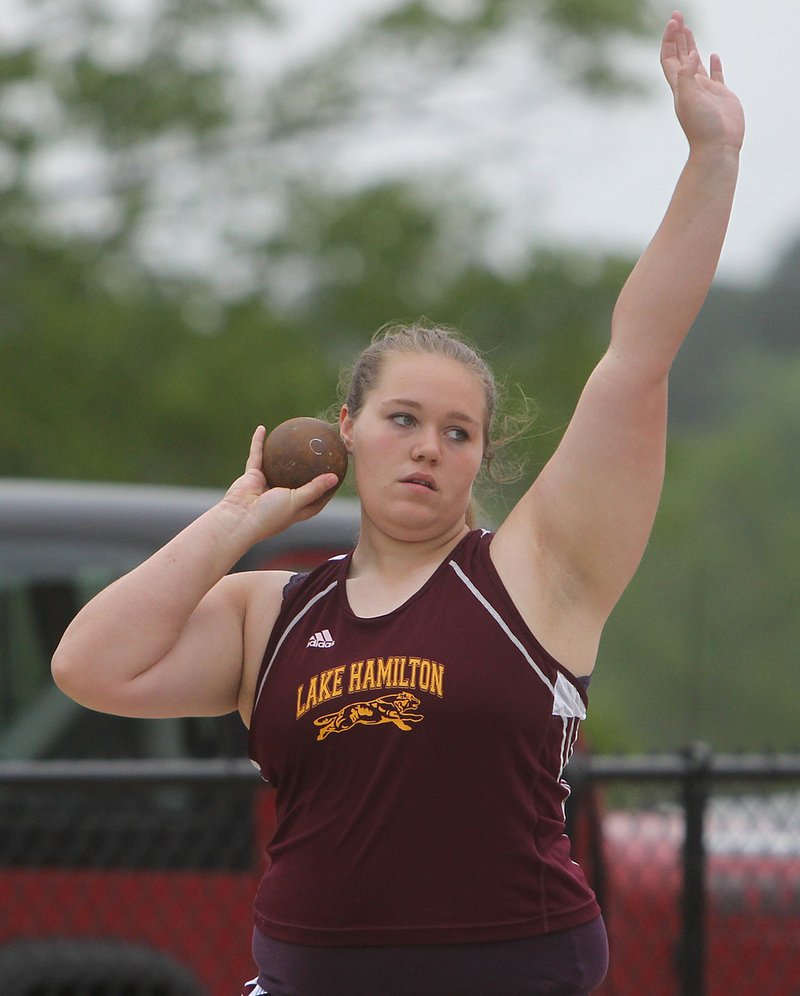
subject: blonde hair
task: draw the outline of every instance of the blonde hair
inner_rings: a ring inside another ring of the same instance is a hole
[[[343,372],[341,384],[342,403],[346,405],[351,418],[357,417],[369,392],[377,383],[387,357],[393,354],[415,354],[440,356],[459,362],[476,376],[483,389],[486,409],[486,420],[483,428],[484,460],[487,477],[495,483],[508,483],[520,475],[521,468],[517,465],[503,469],[497,467],[499,452],[505,445],[518,437],[531,421],[526,400],[524,416],[505,415],[499,418],[500,394],[497,379],[488,364],[474,347],[465,342],[456,330],[421,320],[410,325],[390,324],[379,329],[351,366]],[[466,519],[468,527],[474,528],[478,516],[474,498],[467,510]],[[496,431],[499,421],[503,430],[499,437]]]

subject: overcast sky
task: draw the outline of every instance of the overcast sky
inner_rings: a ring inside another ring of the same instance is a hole
[[[529,45],[512,43],[492,53],[479,73],[447,80],[440,88],[416,87],[405,66],[383,62],[379,52],[375,77],[395,87],[396,103],[383,104],[377,95],[374,108],[335,149],[325,149],[325,168],[342,176],[376,177],[392,168],[399,173],[415,172],[423,182],[439,168],[458,163],[465,177],[499,208],[493,244],[498,258],[547,241],[638,253],[656,228],[686,156],[686,143],[673,115],[671,95],[659,68],[657,39],[639,47],[627,42],[622,56],[653,94],[645,101],[580,100],[555,86],[552,71],[531,63]],[[800,237],[800,115],[797,98],[797,39],[800,34],[800,1],[789,0],[694,0],[683,9],[695,32],[704,62],[712,50],[721,54],[728,82],[743,101],[748,123],[739,190],[719,272],[723,278],[756,283],[766,277],[784,251]],[[298,25],[290,45],[285,34],[237,48],[237,63],[251,58],[256,68],[273,67],[343,31],[359,13],[392,6],[395,0],[277,0]],[[0,0],[0,30],[21,30],[26,0]],[[141,12],[146,0],[105,0]],[[470,0],[437,0],[443,7],[462,5]],[[664,23],[673,8],[664,3]]]
[[[800,109],[798,105],[797,40],[800,30],[800,5],[794,0],[696,0],[685,8],[705,60],[710,50],[721,54],[727,82],[743,102],[748,123],[739,188],[720,273],[757,280],[769,270],[787,246],[800,238]],[[635,246],[648,237],[660,211],[657,194],[664,200],[686,153],[682,138],[665,127],[664,115],[669,113],[669,99],[662,90],[663,99],[644,106],[602,112],[595,126],[607,134],[602,118],[614,122],[615,141],[599,142],[598,154],[582,168],[570,169],[568,165],[548,182],[554,202],[552,224],[561,234],[583,229],[589,236]],[[601,210],[603,189],[617,190],[619,210]]]
[[[529,93],[500,82],[501,72],[495,73],[495,92],[452,93],[438,100],[450,118],[446,133],[428,137],[427,153],[423,134],[398,135],[393,148],[390,135],[364,134],[362,143],[354,142],[350,166],[365,169],[372,147],[397,158],[416,157],[418,168],[426,168],[426,156],[442,160],[445,148],[456,149],[462,162],[472,162],[475,179],[504,210],[498,241],[513,246],[531,237],[639,252],[657,226],[686,155],[686,144],[672,111],[671,97],[658,63],[658,42],[652,42],[642,51],[626,52],[654,94],[649,100],[612,105],[602,100],[592,105],[563,97],[542,111],[539,100],[533,125],[525,117]],[[754,283],[766,276],[787,247],[800,237],[800,116],[797,99],[797,38],[800,34],[800,2],[787,0],[695,0],[682,6],[706,62],[711,50],[721,54],[727,81],[744,103],[748,124],[741,177],[732,223],[720,267],[721,276]],[[323,11],[314,0],[293,0],[305,8],[309,34],[325,34],[327,18],[333,31],[347,10],[375,9],[392,0],[338,0]],[[673,7],[664,3],[665,24]]]

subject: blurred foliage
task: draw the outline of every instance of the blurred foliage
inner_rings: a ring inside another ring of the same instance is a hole
[[[608,42],[620,35],[646,35],[662,25],[663,13],[650,4],[628,0],[480,0],[407,0],[394,6],[376,25],[381,31],[390,30],[394,37],[425,42],[430,49],[462,61],[488,40],[494,42],[508,30],[530,42],[535,50],[574,84],[596,90],[599,85],[611,92],[637,87],[636,81],[627,76],[616,62]]]
[[[333,31],[327,44],[287,55],[292,7],[253,0],[160,0],[140,5],[82,0],[25,0],[13,32],[0,43],[0,475],[224,485],[240,472],[252,428],[299,414],[320,414],[334,403],[339,366],[383,323],[425,317],[461,328],[484,352],[507,385],[511,410],[525,408],[520,390],[537,405],[539,417],[514,452],[528,461],[523,481],[483,494],[487,517],[496,522],[554,450],[588,373],[604,347],[613,303],[633,261],[536,248],[511,268],[498,265],[488,235],[489,216],[454,172],[390,178],[358,187],[336,165],[336,155],[378,122],[412,141],[438,87],[491,66],[504,47],[524,45],[533,66],[545,67],[547,90],[530,84],[531,102],[546,102],[559,87],[583,86],[602,96],[631,88],[617,55],[619,42],[653,28],[652,5],[641,0],[420,0],[395,3]],[[798,363],[796,335],[800,250],[788,254],[769,286],[753,289],[717,286],[673,372],[670,464],[664,499],[645,561],[609,624],[593,689],[589,738],[599,750],[675,747],[700,737],[721,748],[798,748],[792,712],[798,682],[793,662],[798,593]]]
[[[93,0],[30,0],[19,11],[19,30],[0,41],[0,338],[5,356],[0,379],[13,418],[0,435],[0,468],[4,473],[222,484],[237,470],[252,424],[330,405],[341,360],[385,321],[426,315],[461,324],[502,363],[524,363],[555,401],[563,381],[573,395],[598,348],[613,286],[579,297],[571,292],[571,261],[537,255],[519,275],[501,276],[486,261],[484,217],[451,176],[428,177],[424,186],[393,180],[355,191],[344,189],[322,154],[378,108],[390,117],[405,110],[407,98],[472,67],[482,53],[524,30],[532,61],[554,58],[553,37],[564,47],[584,43],[611,66],[614,38],[643,30],[649,18],[645,1],[629,4],[625,19],[613,7],[572,1],[569,12],[555,3],[394,3],[338,26],[325,44],[284,58],[283,47],[292,44],[293,7],[247,0],[231,5],[202,0],[159,0],[141,7]],[[557,427],[566,419],[570,403],[552,408]]]
[[[417,136],[424,121],[436,132],[448,125],[435,95],[478,70],[506,63],[510,45],[525,61],[523,80],[532,109],[577,85],[598,93],[601,79],[611,92],[627,87],[614,43],[654,28],[651,0],[537,0],[391,0],[358,17],[343,15],[331,22],[325,42],[301,43],[298,24],[309,7],[250,0],[222,4],[208,0],[157,0],[143,5],[85,0],[11,0],[20,7],[8,16],[16,29],[0,39],[0,225],[19,218],[31,234],[72,244],[81,237],[126,257],[126,265],[145,268],[153,278],[195,276],[216,283],[215,291],[230,298],[255,293],[266,240],[281,233],[287,224],[285,202],[292,186],[343,186],[338,157],[357,138],[376,130],[406,134],[411,120]],[[536,66],[548,66],[546,88],[536,84]]]
[[[307,398],[324,396],[332,378],[305,330],[266,311],[261,300],[241,300],[224,310],[224,327],[214,334],[199,334],[193,324],[202,319],[201,309],[217,306],[185,292],[178,299],[144,282],[133,295],[115,295],[91,280],[80,262],[55,254],[14,247],[0,254],[0,286],[5,308],[0,386],[5,415],[0,432],[0,466],[5,475],[148,481],[170,483],[221,484],[241,473],[250,433],[258,422],[272,423],[303,412]]]
[[[634,742],[653,748],[704,739],[719,749],[799,749],[794,716],[799,684],[796,663],[798,628],[796,605],[800,604],[800,518],[796,511],[800,488],[800,408],[800,355],[780,357],[752,347],[737,352],[725,370],[716,371],[730,398],[737,398],[738,413],[714,426],[673,436],[666,486],[649,552],[605,633],[594,699],[598,712],[624,707],[635,729]]]
[[[237,474],[252,427],[306,412],[320,413],[335,402],[339,367],[363,344],[370,332],[388,320],[412,320],[420,315],[458,326],[485,352],[508,383],[511,406],[517,384],[544,412],[523,447],[533,468],[542,464],[566,421],[585,377],[602,349],[611,307],[627,265],[534,252],[525,270],[506,277],[474,264],[454,268],[445,236],[457,222],[467,239],[480,239],[480,219],[467,223],[468,209],[430,214],[411,189],[389,185],[337,199],[314,193],[298,195],[285,236],[269,245],[274,270],[301,291],[289,304],[271,307],[263,294],[229,302],[210,296],[206,286],[162,284],[143,275],[112,290],[94,266],[59,250],[0,244],[0,296],[5,303],[0,385],[11,415],[0,432],[0,467],[4,474],[224,485]]]

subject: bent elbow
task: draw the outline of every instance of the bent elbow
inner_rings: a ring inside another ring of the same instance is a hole
[[[114,661],[105,654],[85,648],[80,650],[62,643],[56,649],[51,658],[50,667],[53,682],[60,692],[84,708],[113,715],[137,717],[154,715],[151,705],[143,705],[134,687],[136,679],[121,676],[113,665]]]
[[[77,679],[78,669],[75,662],[60,644],[52,655],[50,667],[52,678],[56,686],[62,693],[76,701],[80,701],[80,694],[79,689],[80,683]]]
[[[101,690],[99,676],[87,666],[87,658],[83,655],[76,655],[73,649],[66,647],[62,643],[56,649],[51,658],[50,668],[53,682],[62,693],[80,705],[89,708],[96,709],[98,696]]]

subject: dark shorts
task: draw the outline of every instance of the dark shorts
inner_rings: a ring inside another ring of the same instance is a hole
[[[604,922],[600,916],[588,924],[556,933],[520,940],[471,944],[324,948],[276,941],[255,930],[252,951],[259,969],[259,977],[243,989],[243,994],[277,996],[587,996],[602,982],[608,968],[608,945]]]

